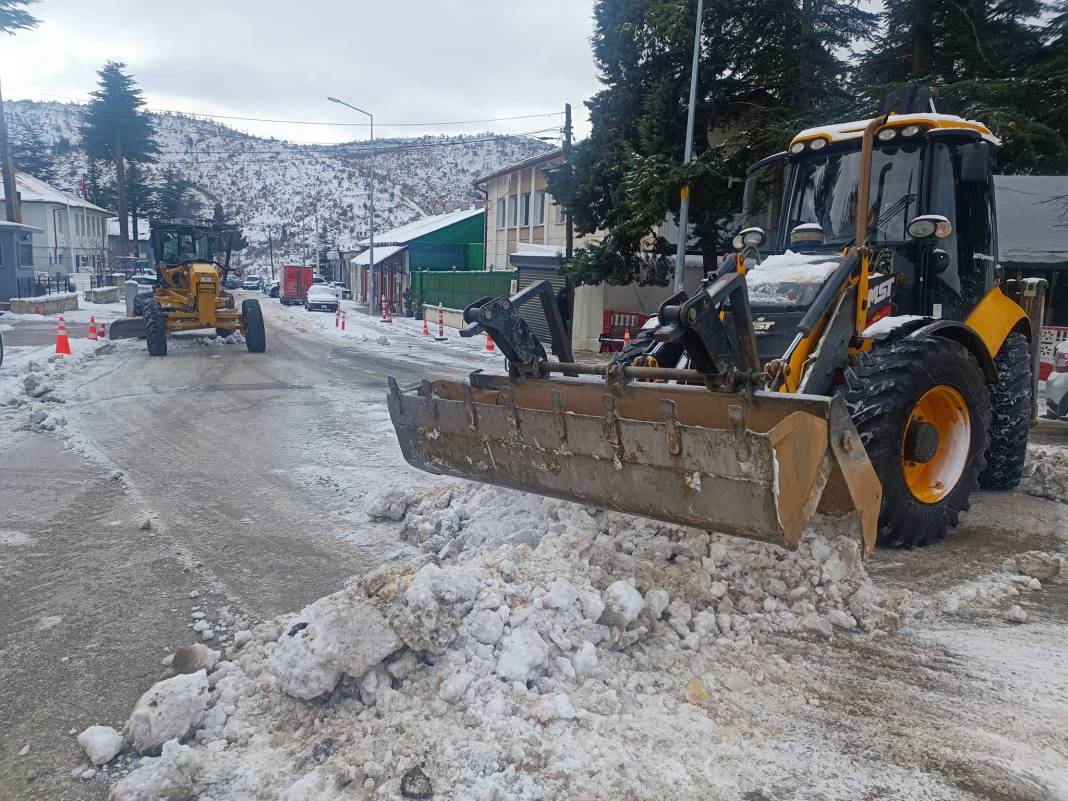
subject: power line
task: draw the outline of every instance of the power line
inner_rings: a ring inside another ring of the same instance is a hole
[[[371,123],[355,122],[339,122],[269,118],[176,110],[145,106],[145,110],[165,114],[175,114],[195,118],[220,119],[300,125],[309,125],[343,127],[368,127]],[[557,111],[531,114],[466,120],[419,122],[379,122],[380,127],[425,127],[463,125],[531,119],[543,117],[560,116],[564,112]],[[37,91],[36,94],[67,100],[81,104],[87,104],[89,100]]]

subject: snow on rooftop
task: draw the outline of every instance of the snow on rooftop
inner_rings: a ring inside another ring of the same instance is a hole
[[[150,224],[148,220],[143,218],[139,218],[138,235],[137,239],[140,241],[148,241],[150,237]],[[120,236],[119,217],[110,217],[107,222],[107,232],[109,236]],[[132,216],[128,220],[128,233],[132,239],[134,229]]]
[[[379,264],[394,255],[406,249],[405,245],[395,246],[376,246],[374,250],[375,264]],[[370,250],[367,250],[357,256],[353,261],[355,265],[368,266],[370,262]]]
[[[21,202],[42,202],[82,208],[107,213],[107,210],[89,202],[76,195],[65,192],[27,173],[15,171],[16,185]],[[2,182],[0,182],[0,200],[5,198]]]
[[[443,228],[484,213],[484,209],[480,208],[464,209],[428,217],[424,217],[402,226],[375,234],[376,240],[385,243],[405,243]],[[360,240],[360,245],[370,245],[369,239]],[[378,248],[376,246],[376,261]]]
[[[541,256],[555,256],[564,254],[564,247],[561,245],[547,245],[532,243],[519,243],[515,252],[511,255],[524,257]]]

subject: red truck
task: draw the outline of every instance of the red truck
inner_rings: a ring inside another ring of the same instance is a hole
[[[305,302],[308,290],[313,282],[313,271],[311,267],[301,266],[283,266],[279,289],[279,298],[281,303],[285,305],[301,305]]]

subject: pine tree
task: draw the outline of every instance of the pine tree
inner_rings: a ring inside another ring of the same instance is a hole
[[[137,162],[132,162],[126,170],[126,195],[132,226],[132,236],[135,243],[139,243],[140,219],[152,215],[156,205],[156,188],[149,175]]]
[[[154,136],[154,128],[145,109],[143,95],[131,76],[123,72],[125,64],[109,61],[98,71],[99,83],[86,109],[81,133],[83,146],[89,157],[109,161],[114,166],[116,194],[120,231],[120,257],[126,254],[129,238],[126,168],[128,164],[153,161],[158,152]]]
[[[111,209],[115,207],[116,197],[113,183],[105,178],[102,173],[99,162],[90,158],[87,165],[86,179],[87,198],[89,202],[106,209]]]
[[[682,163],[696,4],[678,0],[599,0],[595,5],[594,57],[606,87],[587,102],[593,127],[589,138],[576,146],[566,164],[549,174],[549,191],[573,213],[578,234],[609,231],[603,242],[579,250],[565,269],[573,283],[667,283],[675,244],[652,236],[668,214],[677,214],[681,186],[690,185],[692,232],[708,266],[726,235],[740,202],[741,183],[729,180],[744,174],[744,163],[754,158],[752,150],[773,142],[760,157],[783,147],[783,123],[799,114],[822,114],[828,105],[850,103],[842,84],[846,66],[836,53],[869,31],[875,17],[847,2],[836,0],[728,0],[706,4],[696,112],[695,161],[686,169]]]
[[[53,149],[35,127],[22,123],[17,125],[11,138],[11,150],[16,168],[46,182],[54,182],[57,175]]]
[[[0,32],[12,34],[16,31],[32,29],[38,25],[39,20],[26,10],[28,6],[36,4],[37,0],[0,0]]]
[[[230,233],[230,248],[232,252],[238,252],[246,249],[250,245],[239,225],[229,217],[220,201],[216,200],[214,204],[212,222],[215,230],[226,231]]]
[[[163,172],[159,185],[156,191],[156,211],[160,217],[167,219],[179,217],[194,217],[199,215],[199,204],[195,199],[191,191],[193,184],[173,169],[169,168]]]

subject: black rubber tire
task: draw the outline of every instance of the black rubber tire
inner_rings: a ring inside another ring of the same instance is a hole
[[[144,301],[147,296],[145,295],[136,295],[133,304],[133,316],[143,316]]]
[[[155,298],[146,298],[142,307],[145,324],[146,342],[150,356],[158,357],[167,355],[167,342],[166,327],[160,304]]]
[[[943,538],[948,528],[958,525],[960,513],[968,509],[970,495],[978,488],[978,477],[985,467],[990,423],[990,393],[976,359],[964,346],[950,340],[930,337],[917,339],[906,338],[858,355],[856,364],[846,368],[843,396],[882,486],[883,496],[878,529],[879,545],[923,546]],[[958,391],[967,404],[971,425],[971,437],[966,463],[956,486],[935,503],[926,503],[914,497],[905,480],[902,455],[904,435],[914,406],[925,393],[938,385],[949,385]]]
[[[981,488],[997,490],[1006,490],[1016,487],[1023,476],[1029,433],[1032,393],[1032,367],[1030,342],[1023,335],[1014,333],[1006,338],[995,360],[999,380],[991,389],[991,413],[990,442],[986,457],[987,464],[979,479]]]
[[[630,365],[635,357],[639,356],[644,354],[648,348],[654,344],[653,336],[654,329],[640,330],[636,335],[632,337],[630,344],[612,355],[612,363],[618,365]]]
[[[264,353],[266,349],[266,335],[262,312],[258,300],[249,299],[242,302],[241,312],[245,325],[245,333],[247,348],[250,353]]]

